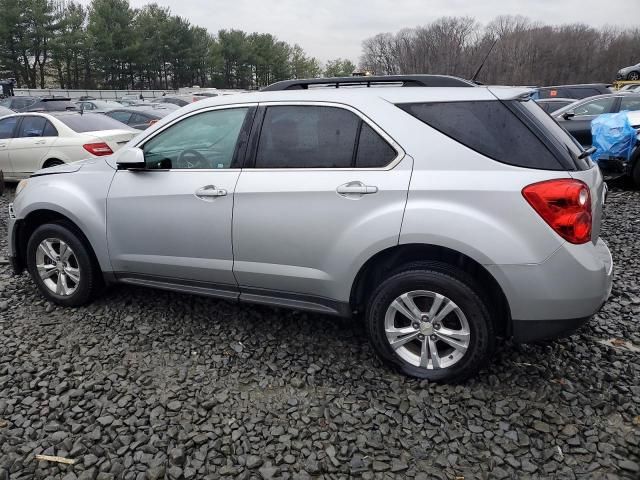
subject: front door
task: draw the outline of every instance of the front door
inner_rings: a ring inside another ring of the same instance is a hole
[[[191,291],[233,292],[237,289],[232,270],[233,260],[231,238],[231,226],[234,189],[239,175],[239,138],[250,122],[254,109],[248,105],[244,107],[212,109],[181,118],[140,145],[144,152],[146,168],[142,170],[119,170],[116,174],[109,192],[107,204],[107,234],[109,251],[114,272],[122,280],[158,286],[165,284],[188,286]]]
[[[9,118],[0,119],[0,169],[6,178],[14,177],[14,174],[12,166],[10,162],[9,151],[14,133],[19,117],[7,117]]]
[[[322,104],[266,106],[260,134],[250,167],[243,169],[236,189],[233,234],[235,263],[234,270],[241,289],[241,299],[269,303],[268,297],[284,297],[300,302],[331,305],[335,301],[342,303],[348,299],[351,285],[349,279],[355,266],[377,251],[397,244],[412,168],[412,159],[381,130],[366,121],[355,111],[343,106]]]

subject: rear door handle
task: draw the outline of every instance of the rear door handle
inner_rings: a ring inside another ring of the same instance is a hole
[[[217,197],[227,196],[227,190],[218,188],[213,185],[207,185],[196,190],[195,195],[199,198],[205,200],[211,201]]]
[[[46,140],[38,140],[40,141],[36,141],[35,144],[36,145],[42,145],[46,143]]]
[[[378,187],[366,185],[359,181],[354,181],[339,186],[336,190],[338,194],[343,195],[359,195],[374,194],[378,192]]]
[[[7,146],[7,144],[2,143],[1,145],[0,143],[0,148],[3,148]]]

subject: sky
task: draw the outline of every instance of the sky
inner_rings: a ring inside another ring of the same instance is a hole
[[[357,63],[361,53],[361,44],[364,39],[382,32],[395,32],[403,28],[424,25],[442,16],[471,16],[484,25],[499,15],[524,15],[535,21],[541,21],[548,24],[583,23],[598,27],[605,25],[636,27],[640,24],[640,0],[617,0],[613,1],[591,0],[368,0],[364,1],[332,0],[154,0],[160,5],[169,7],[173,14],[185,17],[194,24],[215,32],[221,29],[240,29],[248,32],[271,33],[291,44],[297,43],[309,54],[324,62],[338,57],[348,58]],[[151,2],[147,0],[130,0],[131,6],[137,8]]]

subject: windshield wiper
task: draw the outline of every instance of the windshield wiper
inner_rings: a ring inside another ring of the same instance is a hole
[[[596,147],[592,146],[588,148],[582,151],[582,153],[577,158],[581,160],[591,155],[597,151]]]

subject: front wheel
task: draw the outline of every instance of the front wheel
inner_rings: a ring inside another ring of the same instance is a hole
[[[384,281],[373,294],[367,313],[367,327],[371,343],[382,360],[409,376],[432,381],[450,383],[459,382],[473,375],[487,359],[495,344],[494,328],[486,307],[473,280],[465,273],[445,264],[429,263],[408,266]]]
[[[79,306],[87,303],[93,296],[98,287],[100,281],[99,272],[92,261],[92,257],[83,239],[73,229],[61,224],[46,224],[37,228],[31,236],[27,246],[27,266],[30,274],[40,291],[46,298],[57,304],[65,306]]]
[[[633,71],[628,74],[627,79],[630,81],[635,81],[640,80],[640,72],[636,71]]]

